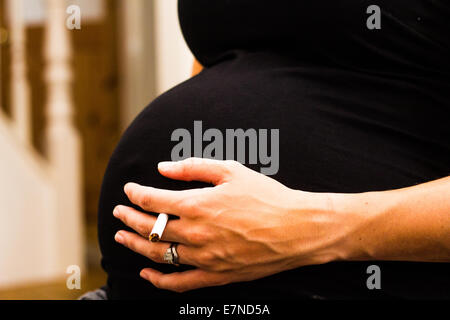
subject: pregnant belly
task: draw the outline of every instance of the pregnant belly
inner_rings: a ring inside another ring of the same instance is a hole
[[[425,119],[428,113],[426,97],[411,96],[412,89],[378,78],[336,69],[306,65],[282,56],[265,53],[243,54],[203,72],[159,97],[136,119],[126,136],[126,141],[142,136],[154,155],[160,154],[161,160],[175,160],[192,155],[239,160],[255,170],[268,174],[292,187],[318,191],[355,192],[402,187],[439,177],[448,172],[448,163],[439,164],[431,155],[444,152],[420,135],[422,128],[418,127],[418,119]],[[426,106],[416,110],[410,101]],[[381,90],[384,86],[385,90],[382,95],[373,89]]]
[[[272,177],[292,188],[321,192],[357,192],[398,188],[437,178],[449,167],[447,163],[428,165],[438,149],[433,144],[425,143],[409,132],[418,127],[395,126],[402,116],[401,110],[389,110],[388,106],[406,99],[404,88],[389,97],[379,96],[369,88],[392,85],[378,79],[330,68],[306,66],[293,59],[266,53],[243,54],[238,52],[233,58],[223,62],[174,88],[156,99],[139,115],[125,133],[111,158],[104,180],[99,205],[99,234],[103,266],[108,273],[111,295],[117,298],[126,297],[164,296],[169,294],[160,292],[138,277],[140,269],[150,266],[169,272],[175,270],[168,266],[155,266],[148,260],[116,244],[113,239],[115,232],[125,227],[111,215],[116,204],[130,204],[123,193],[123,185],[130,181],[167,189],[182,189],[204,186],[200,183],[171,181],[159,175],[156,170],[157,162],[184,156],[202,156],[206,154],[221,159],[237,159],[255,170],[263,172],[269,168]],[[365,266],[371,263],[334,263],[328,265],[302,268],[251,283],[230,285],[226,288],[198,290],[204,297],[230,295],[265,295],[270,297],[277,292],[284,298],[292,294],[343,297],[355,295],[360,297],[368,294],[365,285]],[[404,269],[404,264],[388,266],[397,275],[397,268]],[[344,283],[338,289],[334,283],[337,277]]]

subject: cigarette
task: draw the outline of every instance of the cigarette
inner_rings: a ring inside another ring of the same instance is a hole
[[[149,236],[149,240],[152,242],[156,242],[160,241],[161,238],[168,221],[168,214],[162,213],[160,213],[157,218],[155,223]]]

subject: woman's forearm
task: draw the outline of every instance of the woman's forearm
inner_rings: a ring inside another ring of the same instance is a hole
[[[437,262],[450,262],[450,177],[445,178],[403,189],[355,194],[331,194],[330,197],[334,213],[349,214],[354,224],[349,230],[345,238],[337,246],[340,258],[347,260],[387,260]]]

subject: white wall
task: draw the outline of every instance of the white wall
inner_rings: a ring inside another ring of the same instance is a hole
[[[193,62],[193,57],[183,38],[179,24],[178,19],[177,0],[155,0],[155,35],[156,65],[157,93],[160,94],[181,82],[189,78],[191,74]]]
[[[121,45],[120,50],[121,111],[122,129],[126,128],[138,113],[157,96],[190,77],[193,63],[193,57],[183,38],[178,21],[177,0],[128,0],[120,2],[119,29]]]
[[[54,214],[55,194],[49,179],[47,169],[44,162],[37,161],[38,155],[30,157],[32,151],[24,147],[13,133],[7,120],[0,113],[0,144],[1,148],[0,165],[0,287],[4,287],[40,281],[64,275],[65,269],[59,263],[57,256],[57,247],[58,239],[51,238],[57,234]]]

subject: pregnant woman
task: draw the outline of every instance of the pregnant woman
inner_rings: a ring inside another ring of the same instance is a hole
[[[348,298],[450,298],[450,94],[450,4],[445,0],[343,1],[179,0],[180,25],[187,43],[203,69],[200,73],[157,98],[140,114],[126,131],[112,156],[104,178],[99,207],[99,237],[102,254],[102,265],[108,275],[107,294],[110,299],[219,298],[308,298],[325,299]],[[229,150],[226,135],[229,129],[260,132],[278,131],[278,141],[258,135],[258,146],[251,137],[247,137],[243,164],[219,159],[242,160],[242,149]],[[157,213],[172,214],[160,242],[147,241]],[[180,129],[190,133],[192,148],[185,148],[181,157],[197,157],[173,163],[173,152],[180,140],[173,133]],[[210,154],[217,159],[200,159],[213,138],[205,139],[208,128],[220,133],[226,149]],[[260,158],[250,160],[263,147],[278,164],[269,177],[260,173],[268,165]],[[174,243],[180,266],[166,263],[163,256]],[[195,127],[202,126],[201,139]]]

